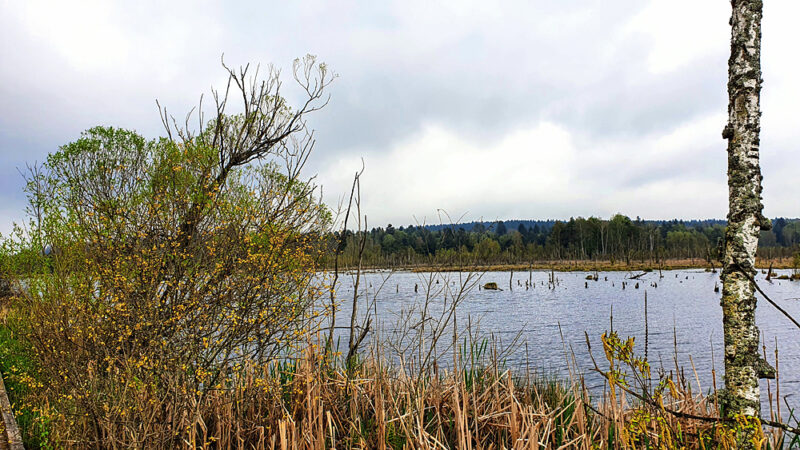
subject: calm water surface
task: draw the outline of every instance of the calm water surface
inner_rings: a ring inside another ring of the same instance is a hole
[[[644,355],[644,298],[647,293],[649,337],[648,354],[652,366],[673,370],[676,340],[678,361],[695,390],[698,384],[692,366],[693,362],[702,392],[708,392],[712,385],[712,364],[717,374],[717,386],[722,387],[723,362],[721,294],[714,292],[715,285],[720,284],[719,274],[696,270],[664,271],[662,279],[657,272],[649,273],[637,280],[628,279],[632,274],[623,272],[601,272],[598,281],[586,281],[587,272],[555,272],[558,283],[556,289],[547,289],[549,272],[514,272],[512,283],[513,289],[509,291],[510,272],[488,272],[481,276],[480,283],[495,282],[504,290],[498,291],[472,289],[458,309],[458,324],[465,324],[468,317],[479,322],[482,332],[508,341],[521,331],[521,343],[506,360],[506,366],[519,369],[527,367],[566,377],[568,373],[564,347],[570,348],[591,389],[602,385],[599,375],[592,373],[584,333],[588,333],[595,358],[602,367],[605,361],[599,336],[610,328],[613,307],[613,326],[622,338],[634,335],[637,354]],[[455,273],[443,274],[397,272],[365,274],[361,286],[374,302],[373,308],[385,333],[397,326],[398,312],[425,300],[424,288],[431,277],[442,283],[459,283],[459,278],[468,275]],[[779,353],[781,395],[794,408],[800,407],[800,330],[766,301],[760,298],[757,310],[757,322],[767,345],[767,358],[774,366],[774,352],[776,339]],[[800,283],[783,280],[764,281],[765,275],[759,273],[757,280],[767,295],[796,318],[800,318]],[[349,305],[353,292],[352,277],[343,276],[338,292],[343,303],[337,319],[337,327],[349,324]],[[762,380],[763,411],[768,416],[766,380]],[[536,286],[526,290],[525,283],[530,278]],[[442,302],[441,295],[433,303]],[[791,271],[776,271],[781,275]],[[420,292],[413,292],[416,284]]]

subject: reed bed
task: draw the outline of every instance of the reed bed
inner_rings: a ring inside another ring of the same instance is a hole
[[[581,379],[561,380],[529,374],[519,378],[496,361],[480,366],[462,364],[459,370],[441,369],[435,364],[425,371],[412,370],[371,356],[349,370],[335,366],[311,345],[299,359],[260,366],[246,365],[229,373],[224,383],[197,402],[195,413],[173,417],[156,398],[143,394],[135,408],[142,412],[148,411],[155,420],[146,423],[140,420],[102,423],[104,442],[82,442],[73,438],[82,435],[80,427],[99,426],[88,420],[72,420],[71,439],[60,441],[70,447],[147,448],[187,447],[192,448],[305,449],[351,448],[370,449],[436,449],[679,448],[734,448],[730,429],[718,423],[688,417],[719,417],[713,398],[695,395],[679,380],[664,378],[663,409],[651,406],[608,384],[604,397],[592,400]],[[780,446],[777,436],[764,436],[764,448]],[[669,414],[666,409],[688,416]]]
[[[128,399],[126,411],[108,412],[99,416],[74,413],[63,400],[48,407],[44,398],[39,411],[47,418],[48,448],[150,448],[331,449],[472,449],[735,448],[734,438],[737,428],[755,426],[759,431],[757,448],[800,448],[797,436],[747,422],[727,423],[720,421],[715,396],[695,394],[683,375],[660,374],[657,380],[637,377],[611,349],[608,369],[599,369],[607,381],[600,394],[591,395],[580,375],[565,379],[505,369],[495,357],[477,358],[460,351],[446,369],[434,362],[421,370],[397,361],[390,364],[374,351],[350,367],[311,344],[295,358],[261,365],[246,364],[228,369],[223,382],[199,396],[185,395],[192,400],[193,408],[174,408],[159,389],[144,382],[137,392],[118,392]],[[638,380],[652,388],[637,389]],[[625,372],[627,377],[613,378]]]

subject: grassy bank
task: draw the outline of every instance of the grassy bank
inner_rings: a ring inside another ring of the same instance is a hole
[[[0,310],[0,373],[3,378],[9,400],[12,406],[17,423],[24,437],[26,448],[35,448],[48,447],[49,428],[34,409],[30,408],[27,403],[38,383],[30,376],[36,373],[33,362],[30,356],[31,348],[23,342],[3,323],[4,313]]]

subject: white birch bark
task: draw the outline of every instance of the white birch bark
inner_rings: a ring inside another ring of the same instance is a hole
[[[761,79],[760,57],[762,0],[731,0],[733,9],[730,23],[732,30],[728,90],[729,96],[728,123],[723,131],[723,138],[728,140],[728,166],[729,208],[722,276],[723,284],[722,300],[725,354],[725,392],[723,398],[723,411],[727,418],[742,414],[759,417],[760,411],[759,378],[765,374],[766,364],[758,355],[759,332],[755,322],[756,299],[753,286],[748,278],[756,276],[755,261],[759,232],[763,229],[769,229],[769,221],[762,216],[761,185],[762,177],[759,164],[760,101]]]

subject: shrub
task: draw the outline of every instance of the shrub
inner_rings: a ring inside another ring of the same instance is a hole
[[[174,125],[163,112],[167,137],[150,141],[132,131],[108,127],[93,128],[49,157],[44,165],[31,172],[28,185],[32,216],[25,233],[19,229],[8,253],[18,258],[16,277],[24,287],[16,329],[32,347],[41,387],[30,399],[52,425],[55,442],[95,446],[171,446],[195,434],[195,427],[201,426],[200,404],[246,364],[259,364],[279,358],[317,319],[309,307],[320,289],[314,277],[320,247],[318,238],[329,222],[329,215],[317,199],[315,184],[299,175],[314,143],[304,117],[324,105],[323,91],[332,79],[325,67],[309,57],[295,64],[295,77],[308,97],[296,110],[289,107],[280,95],[278,72],[271,68],[265,80],[248,76],[248,68],[229,70],[229,86],[239,87],[237,96],[244,99],[243,114],[226,114],[229,88],[222,96],[215,92],[216,115],[196,131]]]

